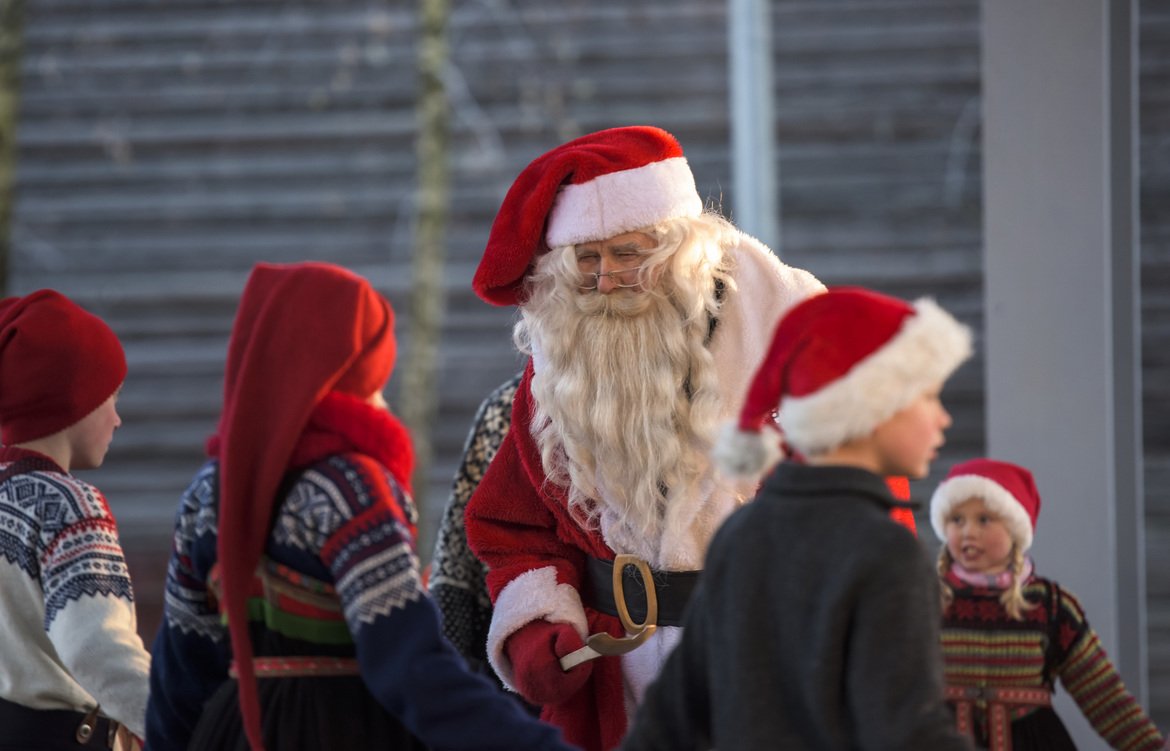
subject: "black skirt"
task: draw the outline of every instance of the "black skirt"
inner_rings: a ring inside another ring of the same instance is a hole
[[[1023,717],[1013,720],[1011,724],[1012,746],[1013,751],[1077,751],[1077,747],[1056,712],[1051,707],[1040,707]],[[976,712],[974,726],[976,730],[976,743],[979,748],[988,748],[987,727],[981,712]]]
[[[358,676],[329,677],[261,678],[257,680],[261,710],[261,725],[267,751],[320,751],[372,748],[409,751],[425,751],[426,747],[374,699]],[[230,679],[207,701],[188,747],[192,751],[250,751],[238,706],[238,682]]]

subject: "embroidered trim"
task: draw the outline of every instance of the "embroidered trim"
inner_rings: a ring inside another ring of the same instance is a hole
[[[357,659],[325,657],[259,657],[253,659],[253,667],[256,678],[283,678],[333,676],[353,676],[361,674]],[[237,664],[233,661],[229,669],[229,676],[233,679],[238,679]]]

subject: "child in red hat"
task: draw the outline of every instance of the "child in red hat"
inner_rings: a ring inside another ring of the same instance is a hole
[[[1075,596],[1057,583],[1036,575],[1028,555],[1042,502],[1031,471],[1006,461],[978,458],[954,466],[931,499],[931,525],[945,545],[940,549],[938,567],[944,594],[942,640],[948,699],[955,708],[958,729],[973,735],[980,747],[1020,751],[1076,749],[1075,745],[1050,703],[1058,677],[1098,733],[1114,748],[1125,751],[1156,751],[1166,748],[1166,741],[1127,689],[1103,649]]]
[[[697,591],[686,614],[682,640],[647,693],[623,749],[630,751],[701,749],[893,749],[947,751],[971,748],[955,730],[944,703],[937,623],[938,591],[928,561],[913,534],[889,516],[898,503],[884,479],[889,476],[924,477],[951,421],[938,396],[945,380],[970,354],[970,332],[928,299],[911,304],[859,288],[835,288],[799,303],[778,322],[769,352],[752,380],[736,429],[723,435],[715,457],[725,472],[754,481],[779,454],[780,430],[792,456],[768,475],[754,501],[735,512],[715,535]]]
[[[414,546],[416,510],[408,492],[413,459],[410,436],[381,399],[396,353],[392,307],[366,280],[329,263],[257,264],[246,283],[232,332],[226,367],[223,411],[217,434],[209,441],[209,459],[180,500],[168,577],[164,621],[155,640],[146,736],[149,749],[386,749],[566,749],[558,730],[533,719],[481,677],[470,673],[459,655],[441,635],[438,613],[423,586]]]
[[[150,657],[138,636],[132,588],[113,516],[101,491],[70,473],[101,466],[119,420],[115,402],[128,369],[118,337],[103,321],[54,290],[46,290],[0,300],[0,526],[0,726],[5,747],[47,750],[73,748],[86,741],[90,748],[110,749],[123,726],[136,736],[143,736]]]

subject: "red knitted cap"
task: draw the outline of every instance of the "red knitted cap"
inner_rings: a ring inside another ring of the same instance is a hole
[[[225,373],[224,406],[219,428],[220,492],[217,554],[223,577],[224,602],[239,679],[240,704],[246,732],[254,750],[263,749],[259,709],[247,625],[246,602],[248,587],[265,544],[280,482],[288,467],[289,460],[315,406],[331,391],[342,391],[365,399],[387,382],[395,359],[393,312],[388,302],[362,277],[332,264],[310,262],[285,265],[259,264],[254,267],[243,292],[232,331]]]
[[[51,435],[78,422],[104,403],[124,381],[127,373],[126,359],[118,338],[106,323],[55,290],[42,289],[25,296],[0,300],[0,439],[6,445],[14,445]]]
[[[554,247],[601,240],[648,227],[669,219],[700,215],[703,207],[690,169],[676,138],[662,129],[649,126],[630,126],[599,131],[565,143],[537,158],[522,171],[507,193],[491,229],[486,248],[473,280],[473,288],[484,301],[499,305],[518,304],[526,275],[536,257]]]

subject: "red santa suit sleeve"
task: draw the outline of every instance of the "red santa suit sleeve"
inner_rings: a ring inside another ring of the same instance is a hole
[[[528,363],[513,406],[513,425],[469,503],[465,514],[469,546],[488,568],[487,585],[495,607],[488,637],[488,655],[494,669],[508,687],[517,691],[513,668],[503,648],[508,637],[533,620],[571,624],[583,640],[590,633],[606,632],[618,637],[625,635],[618,619],[584,606],[580,596],[587,557],[614,558],[598,533],[585,530],[569,516],[563,490],[545,480],[538,451],[529,429],[532,413],[531,386],[533,367]],[[562,728],[567,742],[589,749],[606,749],[616,747],[627,730],[620,658],[613,657],[596,658],[591,677],[582,689],[560,704],[543,706],[542,718]]]

